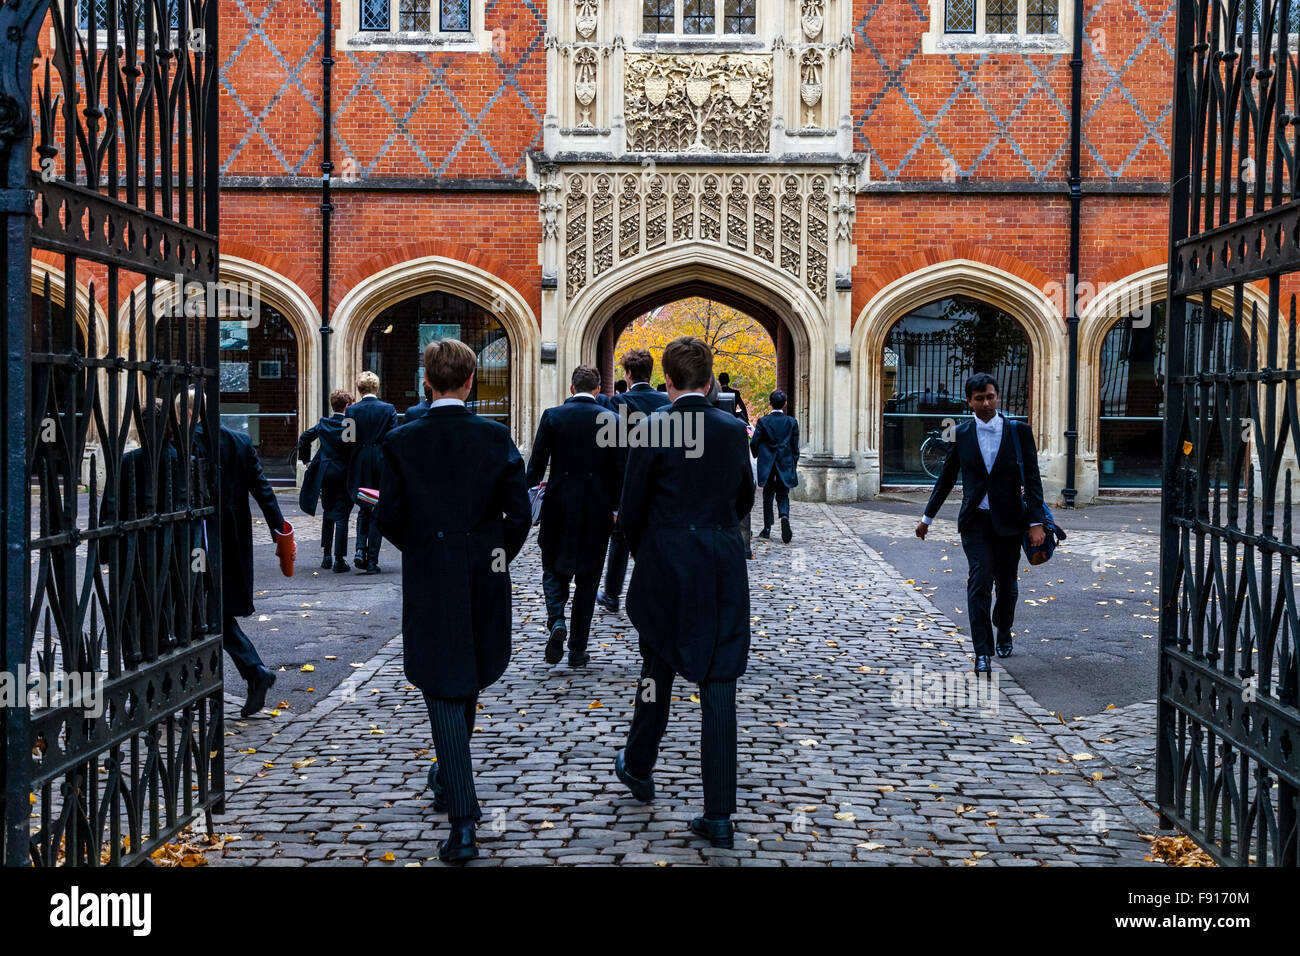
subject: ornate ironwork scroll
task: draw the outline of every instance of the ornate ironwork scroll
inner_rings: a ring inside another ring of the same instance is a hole
[[[5,217],[3,484],[6,546],[0,559],[4,673],[22,699],[0,709],[5,745],[3,859],[6,864],[99,866],[139,862],[201,813],[217,811],[224,796],[219,522],[212,521],[218,485],[217,283],[217,0],[12,0],[0,7],[0,211]]]
[[[1182,827],[1218,860],[1226,864],[1296,866],[1300,783],[1300,716],[1297,671],[1300,631],[1295,572],[1299,552],[1292,516],[1300,433],[1300,377],[1296,354],[1296,277],[1300,270],[1300,207],[1295,198],[1297,127],[1300,85],[1292,21],[1294,0],[1179,0],[1178,11],[1162,541],[1157,793],[1162,820]]]

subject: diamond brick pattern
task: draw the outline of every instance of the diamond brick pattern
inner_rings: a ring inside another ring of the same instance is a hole
[[[1069,53],[923,53],[922,36],[930,27],[929,4],[916,0],[860,0],[855,6],[854,114],[856,148],[871,155],[874,180],[986,179],[1059,180],[1068,174],[1070,117]],[[1169,149],[1166,133],[1171,105],[1167,87],[1173,59],[1174,4],[1169,0],[1081,0],[1086,3],[1083,136],[1084,178],[1158,180],[1168,175]]]
[[[545,96],[544,11],[538,0],[488,0],[484,13],[485,29],[494,36],[491,49],[478,53],[333,51],[334,164],[338,170],[350,159],[360,177],[519,179],[524,175],[526,151],[540,145]],[[236,176],[318,176],[322,116],[321,39],[324,0],[233,0],[222,8],[222,32],[226,40],[221,75],[223,123],[222,174]]]

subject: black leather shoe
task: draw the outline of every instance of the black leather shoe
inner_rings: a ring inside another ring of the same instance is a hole
[[[333,565],[333,573],[345,573],[350,571],[351,569],[346,560],[342,557],[334,558]]]
[[[569,654],[568,665],[571,667],[583,667],[587,666],[590,660],[588,653],[585,649],[577,651],[571,649]]]
[[[464,863],[477,857],[476,838],[476,832],[474,824],[465,824],[451,829],[448,839],[440,842],[438,848],[438,856],[441,861],[447,863]]]
[[[652,778],[644,780],[633,777],[625,768],[624,752],[620,751],[616,757],[615,764],[615,772],[617,777],[629,790],[634,798],[643,803],[650,803],[654,798],[654,784]]]
[[[381,573],[381,569],[376,560],[374,561],[368,561],[363,571],[364,574],[369,575],[376,575]]]
[[[438,813],[446,813],[448,809],[448,804],[445,792],[439,781],[438,765],[434,764],[430,769],[427,778],[427,788],[432,794],[432,809]]]
[[[991,658],[986,655],[977,655],[975,661],[975,665],[974,669],[975,673],[987,673],[991,674]]]
[[[1010,632],[999,632],[996,647],[996,653],[999,658],[1007,658],[1013,655],[1013,642]]]
[[[613,613],[617,613],[620,607],[618,598],[608,596],[602,589],[598,591],[596,598],[596,603],[607,612]]]
[[[276,679],[275,674],[264,667],[260,667],[248,684],[248,694],[245,703],[241,709],[241,716],[250,717],[258,713],[265,705],[267,693],[274,684]]]
[[[553,665],[559,663],[563,656],[567,630],[564,624],[561,620],[551,627],[550,636],[545,649],[544,658],[547,663]]]
[[[699,836],[709,839],[711,847],[732,849],[734,845],[735,825],[729,818],[721,820],[711,820],[701,816],[693,819],[690,825],[691,832]]]
[[[333,564],[333,560],[330,554],[326,552],[323,558],[320,566],[322,570],[327,570],[331,568]]]
[[[792,532],[789,520],[788,518],[781,518],[781,538],[783,542],[788,544],[792,539]]]
[[[771,536],[770,531],[770,527],[764,527],[762,531],[757,536],[764,539],[770,539]]]
[[[357,552],[353,560],[353,565],[356,569],[365,571],[368,563],[364,552]]]

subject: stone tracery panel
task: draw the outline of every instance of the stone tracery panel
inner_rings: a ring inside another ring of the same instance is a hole
[[[628,53],[625,58],[624,107],[629,152],[764,153],[768,151],[772,103],[772,58],[765,54],[670,55]]]
[[[822,300],[831,291],[830,270],[835,260],[831,244],[842,241],[839,221],[833,234],[830,215],[852,215],[831,203],[831,192],[842,188],[831,174],[818,171],[791,172],[774,179],[770,172],[750,168],[731,172],[725,178],[706,170],[651,175],[598,171],[573,172],[564,179],[564,200],[548,207],[552,216],[557,205],[564,212],[567,260],[563,270],[565,299],[571,299],[599,276],[623,262],[678,243],[702,240],[779,267]],[[590,224],[590,253],[585,239]]]

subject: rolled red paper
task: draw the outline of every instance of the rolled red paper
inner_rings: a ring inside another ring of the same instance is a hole
[[[294,577],[294,565],[296,554],[296,545],[293,526],[286,519],[281,530],[272,530],[276,553],[279,560],[281,572],[286,577]]]

